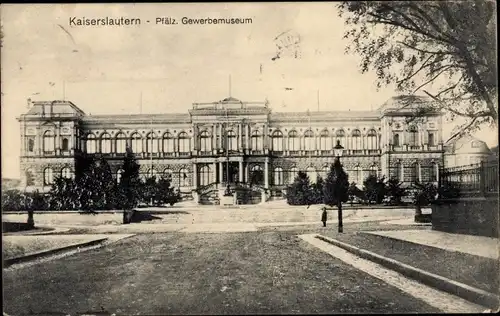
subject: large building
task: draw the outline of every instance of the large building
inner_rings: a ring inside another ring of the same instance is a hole
[[[397,178],[407,184],[417,180],[425,182],[437,182],[440,168],[445,163],[441,128],[443,115],[431,111],[417,120],[410,120],[419,104],[428,101],[419,97],[400,96],[392,98],[375,111],[362,111],[272,112],[266,102],[245,102],[231,97],[213,103],[194,103],[187,113],[172,113],[157,115],[87,115],[71,101],[41,101],[33,103],[27,113],[19,117],[21,132],[21,186],[28,190],[36,189],[47,190],[57,174],[70,178],[74,172],[74,157],[82,152],[99,155],[108,159],[115,177],[120,178],[120,168],[127,145],[136,155],[143,175],[170,175],[174,185],[187,194],[195,189],[202,195],[200,188],[223,186],[227,183],[248,183],[254,174],[262,174],[255,179],[263,190],[278,197],[299,171],[305,171],[313,181],[319,176],[324,177],[334,158],[333,147],[339,142],[345,148],[341,161],[349,176],[349,181],[359,184],[370,174]]]

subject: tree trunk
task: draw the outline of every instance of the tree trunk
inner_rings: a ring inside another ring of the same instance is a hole
[[[416,206],[415,204],[415,215],[417,216],[421,216],[422,214],[421,206],[417,204]]]

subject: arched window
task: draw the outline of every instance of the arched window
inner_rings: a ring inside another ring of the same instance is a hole
[[[279,130],[275,130],[272,135],[272,150],[278,152],[284,151],[283,150],[283,135],[281,131]]]
[[[189,173],[187,169],[183,168],[182,167],[179,171],[179,187],[185,187],[189,185]]]
[[[155,168],[149,168],[147,171],[147,178],[157,177],[157,172]],[[158,180],[157,178],[156,180]]]
[[[28,138],[27,143],[27,151],[30,152],[34,152],[34,150],[35,140],[32,138]]]
[[[410,166],[410,180],[412,183],[415,182],[419,182],[419,164],[417,163],[415,163]]]
[[[369,170],[369,175],[373,176],[377,176],[377,167],[376,165],[372,165]]]
[[[428,146],[435,146],[434,133],[432,132],[428,132],[428,137],[427,142],[428,140]]]
[[[320,150],[325,151],[330,150],[332,147],[331,139],[327,130],[323,130],[320,135]]]
[[[205,165],[200,168],[199,179],[201,187],[209,184],[212,182],[211,176],[212,178],[212,172],[209,166],[207,165]]]
[[[97,148],[96,136],[92,134],[88,134],[86,137],[86,152],[90,154],[96,153],[97,149],[96,146]]]
[[[158,139],[156,134],[152,132],[151,132],[147,134],[146,139],[146,152],[150,154],[154,153],[158,153]]]
[[[117,134],[115,138],[116,140],[116,153],[125,153],[126,151],[126,135],[121,132]]]
[[[171,169],[167,168],[165,170],[164,168],[163,175],[164,177],[168,179],[172,180],[173,171]]]
[[[107,133],[103,133],[105,134],[101,135],[101,141],[100,139],[101,145],[101,153],[111,153],[111,136]]]
[[[374,150],[378,149],[377,142],[377,134],[375,130],[371,129],[367,134],[367,149],[370,150]]]
[[[336,136],[336,140],[335,144],[339,141],[342,147],[346,148],[346,139],[344,130],[340,129],[341,130],[337,130],[335,136]]]
[[[262,137],[259,131],[253,131],[251,137],[251,148],[254,150],[260,151],[263,150],[263,146]]]
[[[413,126],[410,126],[408,132],[409,130],[409,145],[412,146],[418,146],[418,129],[415,125],[411,125]]]
[[[283,173],[283,169],[280,167],[278,167],[274,169],[274,184],[277,185],[283,185],[284,183]]]
[[[173,135],[168,132],[163,135],[163,152],[166,153],[174,153],[174,140]]]
[[[288,137],[288,149],[291,151],[299,151],[300,149],[300,140],[296,131],[294,130],[292,131],[290,131]]]
[[[321,173],[321,177],[324,179],[326,179],[330,170],[330,167],[327,165],[325,165],[322,169]]]
[[[55,137],[53,132],[49,130],[45,132],[43,136],[43,148],[44,152],[53,152],[54,150],[54,141]]]
[[[44,178],[44,185],[51,185],[53,182],[53,170],[50,168],[45,168],[43,172]]]
[[[401,162],[400,164],[399,162],[395,164],[395,179],[397,179],[399,181],[404,181],[403,177],[402,176],[402,171],[401,166],[402,168]]]
[[[306,169],[306,173],[309,178],[309,179],[311,182],[312,183],[316,182],[316,176],[317,178],[316,169],[315,171],[314,167],[311,166]]]
[[[355,167],[354,172],[354,182],[359,185],[362,185],[364,178],[363,180],[362,170],[360,166],[359,165]]]
[[[299,171],[298,168],[294,167],[292,167],[289,172],[289,182],[290,184],[294,182],[295,178],[297,175]]]
[[[131,135],[131,148],[133,153],[141,153],[143,152],[142,143],[142,138],[139,133],[136,132]]]
[[[352,133],[352,149],[355,150],[361,150],[362,148],[362,142],[361,133],[358,129],[354,129]]]
[[[211,135],[205,130],[200,133],[200,151],[204,152],[208,152],[212,151],[212,142]]]
[[[71,169],[68,167],[64,167],[61,171],[61,176],[62,178],[69,179],[73,177],[73,175]]]
[[[393,138],[393,146],[398,147],[400,146],[400,140],[399,135],[398,133],[394,133]]]
[[[119,169],[116,174],[116,182],[119,183],[120,183],[124,170],[120,169]]]
[[[304,133],[305,149],[307,151],[311,151],[315,150],[315,139],[313,131],[309,130],[308,130]]]
[[[434,162],[431,164],[430,173],[430,181],[432,182],[436,182],[438,181],[438,177],[439,167],[438,163]]]
[[[64,151],[68,151],[69,149],[69,140],[67,138],[63,138],[62,140],[62,144],[61,148],[62,146],[61,150]]]
[[[183,132],[180,132],[178,136],[178,146],[179,144],[178,151],[181,153],[188,153],[191,151],[190,144],[190,138],[187,133]]]
[[[237,138],[235,132],[232,130],[228,130],[227,133],[227,149],[230,151],[236,151],[237,149]]]
[[[35,184],[35,180],[33,171],[31,169],[27,169],[25,172],[26,182],[26,186],[33,186]]]

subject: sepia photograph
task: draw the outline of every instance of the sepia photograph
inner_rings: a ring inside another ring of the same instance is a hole
[[[498,313],[500,301],[497,3],[490,0],[462,1],[394,1],[24,4],[0,4],[1,128],[1,186],[3,315],[198,315]]]

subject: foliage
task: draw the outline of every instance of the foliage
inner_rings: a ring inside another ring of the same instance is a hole
[[[250,178],[249,184],[250,186],[254,185],[258,184],[256,185],[262,184],[262,183],[264,180],[264,174],[262,170],[261,169],[257,169],[250,172],[250,174],[249,178]]]
[[[49,200],[46,195],[42,194],[37,191],[33,192],[22,192],[16,189],[2,191],[2,211],[34,211],[45,210],[49,208]]]
[[[124,197],[124,209],[130,210],[137,206],[138,202],[140,198],[141,180],[139,176],[139,169],[140,167],[135,158],[135,156],[130,147],[127,146],[126,153],[122,167],[123,173],[122,173],[119,185],[120,194]]]
[[[299,171],[293,183],[288,187],[287,194],[287,203],[290,205],[310,205],[313,200],[313,192],[309,177],[305,172]]]
[[[438,188],[432,183],[415,183],[413,186],[414,191],[413,202],[417,207],[427,206],[431,204],[436,198],[438,192]]]
[[[401,182],[395,178],[392,178],[387,181],[386,186],[386,192],[387,196],[389,199],[389,204],[394,205],[398,205],[402,204],[402,199],[406,194],[406,189],[401,187],[402,183],[403,182]]]
[[[348,176],[344,170],[338,158],[331,167],[326,179],[324,187],[324,203],[330,206],[337,206],[339,202],[348,202],[348,191],[349,185]]]
[[[166,177],[161,177],[157,178],[153,176],[153,177],[148,178],[142,183],[141,192],[141,202],[147,205],[153,205],[157,206],[161,205],[168,204],[172,205],[180,200],[180,196],[178,192],[175,192],[173,187],[171,186],[171,182],[170,178]]]
[[[348,200],[350,201],[351,205],[353,204],[355,199],[357,198],[361,200],[364,199],[364,192],[360,189],[357,186],[355,182],[353,182],[349,185],[348,190]]]
[[[312,192],[310,204],[322,204],[324,200],[324,191],[323,193],[325,183],[324,179],[320,176],[318,176],[316,182],[312,184]]]
[[[368,202],[370,205],[373,201],[377,204],[381,204],[386,194],[385,179],[384,177],[379,179],[376,175],[370,175],[363,181],[365,195]]]
[[[344,18],[348,28],[343,37],[351,43],[346,48],[346,53],[354,53],[361,56],[360,68],[362,73],[373,71],[377,76],[377,87],[395,84],[400,92],[412,95],[421,90],[434,102],[418,104],[414,114],[415,119],[428,111],[445,110],[451,120],[459,117],[466,122],[457,126],[455,136],[462,135],[477,129],[483,124],[491,123],[498,124],[497,95],[496,26],[496,4],[492,1],[363,1],[346,1],[338,4],[339,15]],[[415,104],[415,99],[409,96],[408,105]]]

